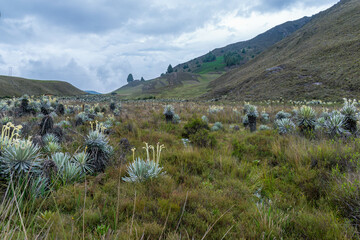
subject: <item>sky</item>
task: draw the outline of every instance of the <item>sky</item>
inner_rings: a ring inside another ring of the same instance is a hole
[[[277,25],[306,16],[311,16],[334,5],[338,0],[196,0],[63,0],[59,1],[39,0],[2,0],[0,4],[0,75],[9,75],[42,80],[61,80],[66,81],[83,90],[93,90],[103,93],[108,93],[126,84],[127,75],[131,72],[136,80],[143,77],[147,80],[157,77],[166,70],[169,64],[176,65],[207,53],[215,48],[222,47],[232,43],[248,40]]]

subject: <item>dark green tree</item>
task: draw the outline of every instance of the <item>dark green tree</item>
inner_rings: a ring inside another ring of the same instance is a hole
[[[127,82],[129,83],[134,81],[133,75],[130,73],[127,78]]]
[[[145,80],[142,76],[141,78],[141,81],[144,82],[145,82]]]
[[[224,61],[226,65],[227,66],[229,67],[234,65],[238,65],[243,58],[241,57],[239,53],[235,52],[227,52],[224,56]]]
[[[211,62],[216,60],[216,56],[211,52],[210,52],[204,56],[202,60],[204,62]]]
[[[167,73],[172,73],[174,71],[172,65],[170,64],[167,69]]]

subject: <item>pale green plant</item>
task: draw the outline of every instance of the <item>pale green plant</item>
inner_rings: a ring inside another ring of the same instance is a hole
[[[82,152],[75,154],[73,157],[74,162],[79,166],[83,174],[88,174],[86,173],[92,174],[94,171],[94,167],[91,163],[91,160],[89,156],[90,155],[85,152]]]
[[[274,125],[275,123],[275,127],[279,132],[281,134],[288,134],[294,132],[296,127],[294,123],[288,118],[282,118],[284,119],[279,119],[275,120]]]
[[[10,145],[4,148],[0,160],[2,164],[1,173],[6,176],[12,176],[17,177],[24,176],[28,174],[39,173],[40,171],[40,167],[41,161],[39,152],[40,148],[33,144],[32,144],[31,140],[16,140]]]
[[[330,137],[334,137],[343,135],[343,134],[349,132],[344,128],[345,122],[345,116],[339,112],[337,111],[333,111],[330,115],[328,119],[325,121],[324,126],[324,127],[326,131],[330,136]]]
[[[297,123],[298,127],[302,130],[306,130],[311,131],[309,130],[314,130],[316,125],[316,114],[312,107],[303,105],[297,112],[296,119],[297,119]]]
[[[165,174],[162,170],[163,168],[159,165],[161,154],[161,152],[165,147],[158,142],[156,148],[154,146],[145,143],[145,147],[142,147],[145,149],[147,156],[146,160],[141,159],[139,158],[135,159],[135,148],[132,149],[133,153],[133,161],[128,167],[127,172],[129,176],[127,177],[123,177],[122,179],[127,182],[142,182],[153,179]],[[150,149],[153,153],[153,160],[150,159]]]

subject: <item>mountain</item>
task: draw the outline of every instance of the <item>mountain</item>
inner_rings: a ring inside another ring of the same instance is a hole
[[[217,48],[209,52],[216,57],[216,61],[205,62],[204,60],[207,54],[203,55],[192,60],[178,65],[174,67],[174,70],[180,72],[206,73],[210,72],[223,71],[228,69],[224,61],[224,55],[227,53],[235,53],[239,55],[240,59],[237,65],[242,65],[255,57],[268,48],[290,35],[294,32],[301,28],[312,19],[309,17],[304,17],[294,21],[289,21],[275,27],[274,27],[250,40],[234,43],[221,48]]]
[[[209,84],[209,92],[202,97],[209,99],[214,98],[221,98],[231,100],[250,100],[277,99],[281,97],[285,99],[319,99],[332,100],[344,97],[352,98],[360,96],[360,0],[343,0],[332,7],[316,15],[302,28],[293,34],[274,45],[246,64],[225,74]]]
[[[96,95],[102,94],[100,93],[95,91],[89,90],[85,90],[86,93]]]
[[[69,83],[61,81],[53,81],[33,80],[22,78],[17,77],[1,76],[0,74],[0,97],[4,97],[6,96],[10,97],[15,96],[21,96],[25,94],[32,95],[39,95],[48,94],[62,96],[68,96],[85,94],[86,93],[75,87]]]
[[[288,36],[303,26],[311,20],[308,16],[295,21],[290,21],[275,27],[265,32],[250,40],[231,44],[225,47],[215,49],[210,52],[216,56],[216,61],[204,62],[203,60],[205,56],[201,56],[185,63],[180,64],[174,67],[174,72],[170,74],[166,74],[154,79],[143,82],[136,80],[114,91],[122,98],[146,98],[155,96],[158,98],[182,98],[191,99],[199,97],[207,91],[208,84],[229,69],[224,62],[224,55],[228,53],[238,53],[241,57],[240,65],[244,64],[277,42]]]

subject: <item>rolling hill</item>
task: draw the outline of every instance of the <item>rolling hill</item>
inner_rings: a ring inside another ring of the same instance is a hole
[[[172,72],[174,73],[162,75],[161,77],[143,82],[137,80],[126,85],[113,92],[115,92],[121,98],[127,99],[146,98],[170,98],[191,99],[199,97],[207,91],[207,87],[210,82],[220,76],[220,74],[198,74],[179,72]]]
[[[82,91],[69,83],[61,81],[53,81],[33,80],[22,78],[17,77],[1,76],[0,74],[0,97],[4,97],[21,96],[25,94],[32,95],[39,95],[48,94],[60,96],[68,96],[86,94]]]
[[[209,92],[202,97],[209,99],[218,98],[233,100],[248,100],[277,99],[281,97],[287,99],[321,99],[332,100],[347,97],[351,98],[360,96],[360,0],[342,0],[331,8],[316,15],[302,28],[293,34],[274,45],[246,64],[225,74],[209,84]]]

